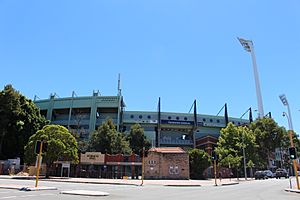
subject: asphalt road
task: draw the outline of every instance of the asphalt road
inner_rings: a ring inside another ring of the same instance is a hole
[[[270,180],[265,180],[244,182],[238,185],[224,186],[181,187],[173,187],[153,185],[140,186],[118,185],[93,184],[75,183],[52,182],[46,181],[39,181],[40,186],[53,186],[58,188],[58,190],[38,191],[28,191],[28,192],[9,189],[0,189],[0,200],[6,199],[17,200],[34,200],[41,199],[54,200],[63,199],[67,200],[88,199],[101,199],[105,200],[109,199],[112,200],[119,199],[142,200],[167,199],[165,200],[184,199],[192,200],[195,199],[205,199],[214,200],[218,199],[227,200],[231,200],[235,199],[240,200],[287,200],[300,199],[300,194],[296,193],[288,193],[283,190],[289,186],[289,179],[268,179]],[[107,192],[111,194],[109,196],[101,197],[91,197],[75,195],[60,194],[61,191],[65,191],[68,190],[87,190]],[[33,186],[35,182],[32,180],[22,180],[0,179],[0,184],[29,186]]]

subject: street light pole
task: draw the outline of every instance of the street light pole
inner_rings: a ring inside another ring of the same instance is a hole
[[[288,110],[288,115],[284,112],[283,111],[283,116],[286,116],[288,120],[289,128],[288,132],[289,132],[290,143],[291,147],[294,147],[293,138],[293,127],[292,122],[290,108],[286,97],[283,93],[283,95],[280,95],[279,97],[281,100],[284,106],[287,106]],[[296,159],[294,159],[293,162],[294,170],[296,178],[297,186],[298,189],[300,190],[298,175],[298,173]]]
[[[259,78],[256,61],[256,58],[254,50],[253,43],[251,40],[247,40],[240,38],[238,38],[239,41],[246,51],[251,53],[252,60],[253,66],[254,75],[256,88],[256,92],[258,107],[258,118],[263,118],[264,116],[263,104],[261,92]]]

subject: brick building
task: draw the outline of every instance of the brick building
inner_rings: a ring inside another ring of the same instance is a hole
[[[189,158],[188,153],[183,150],[182,148],[178,147],[165,147],[161,148],[153,148],[149,150],[148,157],[145,158],[145,179],[189,179]]]

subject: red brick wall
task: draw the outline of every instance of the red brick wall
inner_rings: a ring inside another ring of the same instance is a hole
[[[149,152],[148,156],[145,160],[145,178],[162,179],[189,179],[189,158],[187,153],[165,153]]]
[[[111,155],[107,154],[105,156],[105,162],[123,162],[124,159],[122,154]]]

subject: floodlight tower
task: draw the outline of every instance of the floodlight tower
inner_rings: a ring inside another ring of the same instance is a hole
[[[252,60],[254,73],[255,82],[256,88],[256,92],[258,107],[258,118],[262,118],[264,117],[263,104],[261,92],[259,79],[257,67],[256,61],[256,57],[254,51],[253,43],[251,40],[241,39],[243,38],[238,38],[238,39],[243,47],[246,51],[251,53]]]

